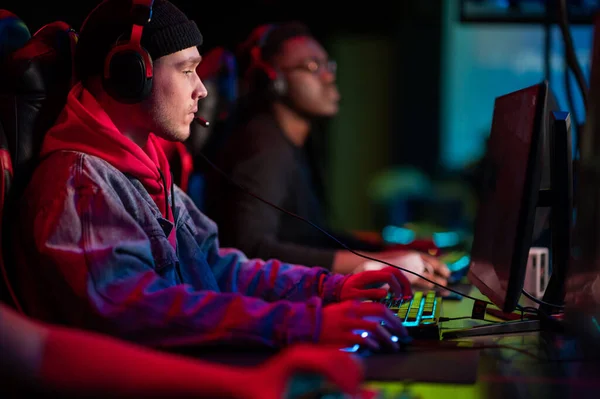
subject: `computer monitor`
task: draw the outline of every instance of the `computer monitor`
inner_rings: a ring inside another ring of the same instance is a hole
[[[572,212],[568,194],[572,185],[571,173],[570,126],[568,113],[561,113],[551,108],[556,106],[546,81],[499,97],[495,101],[491,133],[484,166],[486,178],[480,197],[471,252],[471,262],[468,276],[471,282],[496,305],[505,312],[513,312],[517,307],[523,288],[529,252],[533,238],[536,210],[540,207],[550,207],[552,236],[551,256],[553,260],[553,268],[564,270],[564,245],[568,243]],[[542,186],[542,176],[545,168],[550,170],[550,187]],[[558,283],[553,290],[558,297],[563,291]],[[544,162],[544,151],[549,151],[548,162]],[[545,139],[549,145],[543,145]]]

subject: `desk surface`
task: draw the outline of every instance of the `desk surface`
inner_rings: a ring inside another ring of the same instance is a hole
[[[597,362],[585,361],[576,361],[581,358],[574,341],[560,340],[550,333],[530,332],[526,333],[484,336],[455,340],[466,346],[486,345],[495,347],[479,349],[480,356],[478,364],[476,383],[471,384],[424,383],[405,381],[383,382],[367,382],[366,386],[380,390],[382,395],[376,399],[423,399],[434,398],[469,399],[482,398],[537,399],[564,398],[575,399],[600,398],[600,370]],[[251,352],[247,357],[235,350],[216,351],[212,354],[204,348],[195,357],[218,363],[231,364],[239,366],[255,366],[274,354],[267,351]],[[474,301],[467,299],[459,301],[443,301],[442,316],[451,318],[470,316]],[[468,319],[444,322],[441,327],[445,330],[466,328],[487,322]],[[474,297],[485,298],[473,287],[469,295]],[[431,372],[435,373],[437,365],[432,361]],[[453,363],[446,359],[443,363],[448,364]],[[547,359],[560,359],[553,361]]]
[[[476,384],[469,385],[449,384],[430,384],[403,382],[383,383],[369,383],[368,386],[382,389],[383,399],[399,398],[468,398],[600,398],[600,373],[597,364],[587,361],[577,361],[580,357],[573,348],[574,343],[563,340],[558,340],[546,333],[531,332],[518,334],[487,336],[459,339],[467,345],[486,345],[495,347],[481,350]],[[442,316],[451,318],[469,316],[472,310],[473,300],[464,299],[460,301],[443,301]],[[442,324],[443,330],[465,328],[486,322],[468,319],[448,321]],[[473,287],[471,295],[475,297],[484,298],[477,289]],[[435,372],[434,364],[431,372]],[[413,396],[403,394],[413,393]]]

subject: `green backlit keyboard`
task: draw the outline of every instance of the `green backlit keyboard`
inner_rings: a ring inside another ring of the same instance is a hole
[[[390,293],[378,302],[384,304],[398,316],[402,321],[407,330],[408,334],[415,339],[422,339],[441,340],[441,331],[438,322],[441,314],[442,304],[442,298],[434,291],[415,291],[411,299],[394,299]],[[359,344],[340,350],[350,352],[360,352],[364,349]],[[367,332],[361,331],[355,331],[356,334],[364,334]]]
[[[440,339],[441,336],[438,321],[441,313],[442,303],[442,298],[434,291],[414,291],[412,299],[394,299],[391,294],[379,301],[384,304],[398,316],[403,322],[410,336],[416,339]]]

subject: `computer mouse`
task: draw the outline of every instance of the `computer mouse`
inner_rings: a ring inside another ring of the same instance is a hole
[[[398,353],[392,350],[390,346],[385,345],[385,343],[379,343],[379,349],[376,350],[363,345],[355,344],[354,346],[342,349],[342,351],[353,353],[360,355],[367,355],[375,353]],[[392,342],[397,343],[400,351],[406,350],[413,340],[413,338],[409,336],[399,336],[390,333],[390,338]],[[368,338],[370,332],[357,330],[353,333],[360,335],[364,338]],[[381,325],[386,328],[385,322],[381,322]]]

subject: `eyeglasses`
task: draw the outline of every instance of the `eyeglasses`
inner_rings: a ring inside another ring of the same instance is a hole
[[[337,68],[337,63],[333,60],[322,60],[310,59],[297,66],[283,68],[283,70],[302,70],[307,71],[315,75],[318,75],[325,71],[332,74],[336,74]]]

